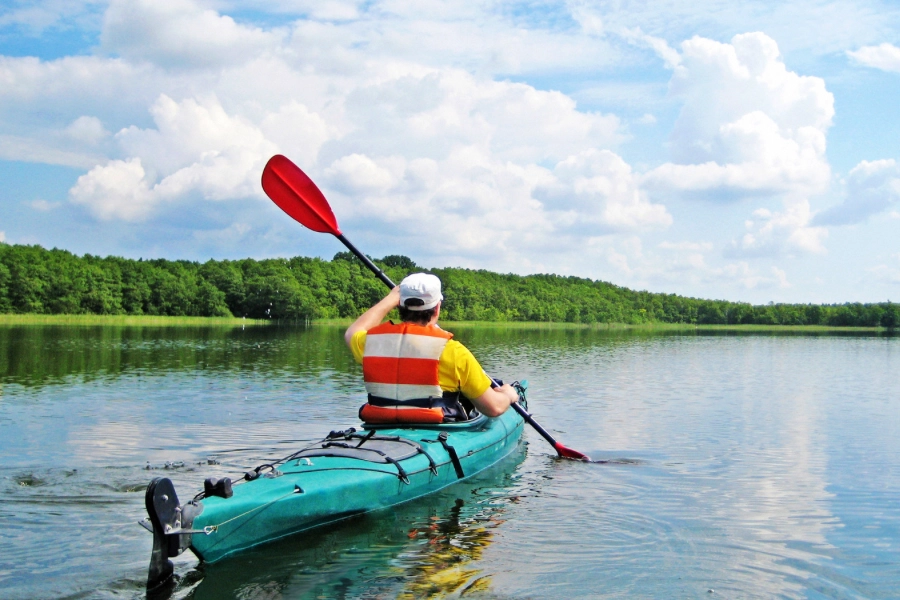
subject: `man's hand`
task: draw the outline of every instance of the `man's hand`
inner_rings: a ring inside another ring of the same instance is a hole
[[[360,316],[345,332],[345,340],[349,347],[351,343],[351,339],[356,332],[362,330],[366,331],[380,324],[391,311],[399,306],[400,298],[400,291],[399,286],[395,286],[383,299]]]
[[[508,384],[505,384],[495,389],[500,392],[506,395],[509,399],[511,404],[519,400],[519,396],[517,390]]]

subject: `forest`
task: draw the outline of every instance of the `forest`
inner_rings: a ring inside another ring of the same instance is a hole
[[[299,321],[356,317],[385,294],[385,287],[349,252],[340,252],[331,260],[303,257],[269,259],[211,260],[202,263],[183,260],[138,260],[116,257],[78,256],[65,250],[0,243],[0,313],[197,316],[230,316],[263,319]],[[393,255],[373,260],[397,283],[409,272],[429,271],[442,278],[445,298],[441,318],[450,321],[496,321],[647,324],[652,323],[856,326],[894,328],[900,326],[900,305],[894,303],[776,304],[759,305],[632,290],[601,281],[545,274],[524,276],[458,268],[425,269],[404,256]]]

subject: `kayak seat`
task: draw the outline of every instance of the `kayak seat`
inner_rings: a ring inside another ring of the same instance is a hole
[[[359,417],[367,425],[428,425],[465,422],[474,420],[480,415],[470,400],[460,392],[444,391],[442,396],[399,401],[369,394],[367,403],[360,407]]]

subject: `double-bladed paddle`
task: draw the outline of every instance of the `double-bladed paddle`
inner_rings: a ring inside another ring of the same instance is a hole
[[[304,172],[285,156],[275,155],[267,162],[262,175],[262,187],[271,200],[293,219],[313,231],[332,234],[339,240],[356,256],[383,282],[392,290],[395,286],[388,276],[363,254],[341,233],[332,210],[325,197],[315,184]],[[578,460],[591,461],[587,455],[566,447],[557,441],[517,402],[510,405],[543,437],[553,446],[561,457]]]

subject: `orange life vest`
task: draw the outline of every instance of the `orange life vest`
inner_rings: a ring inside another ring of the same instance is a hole
[[[452,334],[437,327],[406,323],[396,324],[389,322],[374,327],[367,332],[362,364],[365,384],[370,400],[360,409],[360,418],[367,423],[439,423],[444,421],[443,400],[443,391],[440,386],[438,376],[439,359]]]

